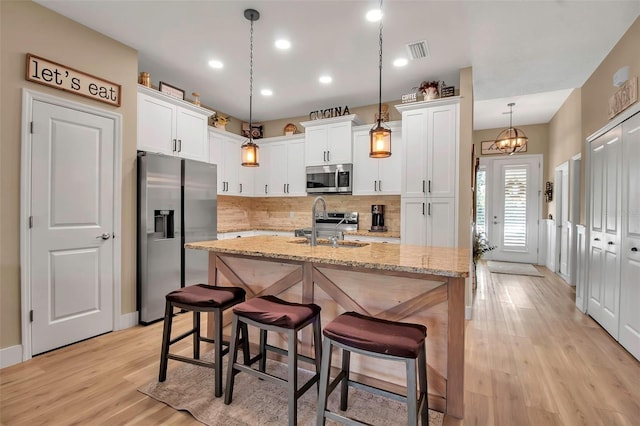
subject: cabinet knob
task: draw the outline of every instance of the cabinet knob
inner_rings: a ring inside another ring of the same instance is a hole
[[[594,241],[600,241],[600,238],[596,238],[598,237],[594,238]]]
[[[610,245],[614,245],[614,242],[612,241],[608,241],[607,244]]]
[[[632,247],[630,250],[633,252],[637,252],[638,250],[638,248],[636,247]]]

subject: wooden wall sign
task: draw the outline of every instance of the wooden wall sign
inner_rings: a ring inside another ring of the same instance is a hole
[[[609,99],[609,119],[611,119],[637,101],[637,95],[638,91],[637,84],[638,77],[633,77],[624,83],[614,95]]]
[[[121,85],[90,75],[74,69],[37,56],[31,54],[27,54],[26,75],[26,80],[65,91],[119,107],[121,106]]]

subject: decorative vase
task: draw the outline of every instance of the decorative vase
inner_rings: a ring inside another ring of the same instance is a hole
[[[437,88],[433,87],[428,87],[424,93],[424,100],[432,100],[438,98],[438,93]]]

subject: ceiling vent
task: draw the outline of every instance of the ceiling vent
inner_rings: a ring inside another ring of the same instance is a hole
[[[430,57],[430,54],[426,40],[422,40],[424,41],[413,42],[406,45],[407,49],[409,53],[410,59],[414,60],[415,59],[420,59]]]

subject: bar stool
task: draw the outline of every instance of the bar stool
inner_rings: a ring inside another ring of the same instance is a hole
[[[428,405],[425,340],[426,336],[426,329],[423,325],[397,322],[379,319],[352,312],[348,312],[339,316],[324,327],[323,357],[321,369],[317,419],[317,426],[324,425],[326,419],[346,424],[365,424],[327,410],[327,398],[341,382],[340,410],[347,411],[349,386],[361,389],[396,400],[407,403],[408,417],[408,425],[418,425],[418,414],[420,414],[422,425],[428,425]],[[407,395],[401,395],[349,379],[350,356],[351,352],[378,358],[406,362]],[[331,364],[331,352],[334,346],[342,349],[342,364],[340,372],[330,384],[329,372]],[[419,397],[416,379],[416,361],[418,366]]]
[[[297,401],[313,384],[318,382],[320,367],[321,352],[320,313],[321,308],[315,304],[304,304],[287,302],[274,296],[260,296],[237,305],[233,309],[233,319],[229,362],[228,366],[226,390],[224,403],[228,405],[232,402],[235,375],[242,371],[286,387],[288,396],[288,413],[289,425],[297,425]],[[260,343],[259,354],[242,365],[236,362],[239,333],[242,324],[254,326],[260,328]],[[268,350],[287,356],[288,369],[287,380],[265,372]],[[315,358],[311,358],[298,353],[298,344],[297,337],[298,331],[309,325],[313,325]],[[297,363],[299,359],[303,361],[315,364],[316,374],[298,389]],[[267,331],[286,333],[288,340],[288,350],[267,344]],[[250,365],[259,360],[259,370],[253,369]]]
[[[219,287],[202,284],[197,284],[172,291],[166,295],[166,303],[159,375],[159,383],[166,380],[168,360],[172,359],[214,369],[214,381],[215,397],[220,397],[222,393],[222,358],[229,350],[229,343],[222,340],[222,315],[225,310],[244,301],[246,293],[244,289],[236,287]],[[193,312],[193,328],[189,331],[171,339],[171,332],[174,307]],[[175,354],[169,353],[169,346],[193,334],[193,358]],[[201,336],[200,317],[201,312],[210,312],[214,314],[214,339]],[[214,362],[208,362],[200,360],[200,341],[214,343]],[[243,332],[243,337],[245,362],[248,362],[249,353],[248,348],[248,340]],[[227,347],[223,349],[224,343]]]

